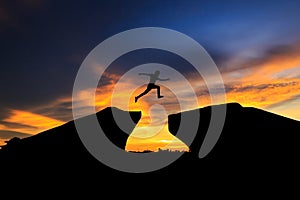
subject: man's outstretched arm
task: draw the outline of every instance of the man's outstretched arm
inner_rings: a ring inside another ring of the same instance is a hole
[[[169,78],[163,79],[159,78],[156,80],[162,81],[166,81],[171,80]]]
[[[138,73],[138,75],[145,75],[149,76],[153,74],[145,73]]]

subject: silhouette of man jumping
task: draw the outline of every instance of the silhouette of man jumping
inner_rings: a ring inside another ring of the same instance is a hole
[[[155,71],[155,73],[153,74],[143,73],[139,73],[139,75],[143,75],[150,76],[150,80],[148,85],[145,91],[141,93],[141,94],[135,97],[135,102],[137,102],[139,98],[145,95],[151,91],[153,89],[157,89],[157,96],[158,98],[162,98],[164,97],[160,95],[160,86],[156,85],[155,84],[155,83],[157,80],[162,81],[168,81],[169,79],[170,78],[164,79],[159,78],[160,72],[161,71]]]

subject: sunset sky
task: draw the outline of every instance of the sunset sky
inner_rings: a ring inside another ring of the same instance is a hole
[[[300,1],[245,1],[184,1],[180,0],[160,1],[87,1],[24,0],[16,1],[5,0],[0,2],[0,44],[1,61],[0,86],[1,90],[0,101],[0,146],[6,140],[15,136],[23,138],[62,124],[72,119],[72,91],[75,78],[80,65],[91,50],[104,40],[113,35],[129,29],[141,27],[162,27],[177,30],[191,37],[201,44],[213,59],[222,75],[226,91],[226,102],[237,102],[244,106],[252,106],[300,121]],[[144,77],[129,75],[126,80],[121,78],[130,68],[147,63],[160,63],[174,68],[187,78],[196,91],[199,107],[210,105],[209,95],[203,81],[196,75],[189,63],[173,54],[159,50],[150,49],[134,51],[122,56],[112,63],[99,84],[96,97],[97,111],[111,105],[123,109],[142,110],[144,115],[138,126],[139,130],[147,139],[130,138],[131,149],[155,149],[174,140],[164,125],[160,134],[152,135],[142,128],[152,123],[165,123],[164,119],[149,120],[151,104],[161,104],[166,110],[166,114],[180,112],[174,93],[162,84],[169,84],[184,95],[187,103],[190,99],[190,94],[185,94],[186,89],[181,81],[166,71],[161,71],[161,77],[172,78],[168,83],[160,82],[165,99],[157,101],[155,91],[151,92],[137,103],[133,101],[134,96],[143,90],[148,80]],[[89,91],[82,91],[82,102],[84,106],[90,106]],[[173,148],[185,148],[177,139],[173,144]],[[130,91],[130,87],[141,86],[137,91]],[[111,93],[116,89],[113,102],[111,102]],[[145,72],[152,73],[156,69],[152,68]],[[192,103],[188,109],[196,108]],[[161,109],[155,106],[156,113]]]

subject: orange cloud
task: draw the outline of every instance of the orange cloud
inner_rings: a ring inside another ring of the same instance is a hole
[[[295,69],[300,67],[300,55],[294,55],[293,57],[291,56],[281,56],[275,57],[271,60],[268,61],[268,62],[261,65],[252,70],[250,70],[250,74],[242,80],[247,81],[259,81],[262,79],[267,79],[272,80],[277,78],[273,76],[275,75],[281,72],[281,73],[287,70]],[[294,74],[289,74],[292,75]]]
[[[269,110],[271,111],[287,117],[292,117],[295,119],[300,120],[300,116],[295,114],[295,106],[291,106],[288,101],[291,100],[300,95],[300,55],[299,53],[300,47],[299,43],[289,47],[278,47],[268,53],[265,59],[261,58],[260,62],[249,62],[246,67],[240,66],[241,68],[231,71],[222,73],[225,81],[227,90],[226,94],[227,98],[227,102],[235,101],[240,103],[245,106],[252,106]],[[276,109],[277,105],[281,107],[281,108]],[[272,109],[268,108],[272,107]]]
[[[295,95],[299,94],[300,88],[300,78],[298,79],[282,79],[270,81],[266,81],[263,83],[248,82],[242,83],[238,83],[232,86],[226,94],[228,102],[238,102],[245,106],[252,106],[260,108],[266,108],[271,105],[280,102],[282,102],[288,99],[292,99]]]
[[[52,118],[37,114],[32,113],[27,111],[17,110],[11,110],[11,115],[1,121],[6,122],[14,124],[19,124],[22,126],[10,127],[5,126],[5,124],[0,127],[0,130],[9,130],[14,131],[31,134],[35,134],[49,129],[60,125],[64,123],[63,121],[57,120]]]

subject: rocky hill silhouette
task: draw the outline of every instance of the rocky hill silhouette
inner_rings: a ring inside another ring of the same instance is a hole
[[[275,172],[277,178],[295,175],[299,170],[298,158],[299,146],[298,136],[300,132],[300,122],[262,110],[250,107],[243,107],[236,103],[213,105],[217,109],[226,106],[227,110],[224,128],[218,141],[213,149],[206,157],[199,159],[198,154],[207,130],[210,119],[212,106],[202,108],[175,114],[168,116],[169,131],[176,136],[180,122],[181,115],[196,112],[200,113],[200,121],[197,135],[190,147],[191,152],[186,152],[177,160],[165,168],[149,173],[133,174],[117,171],[101,163],[90,154],[83,145],[76,131],[73,120],[63,125],[30,137],[22,139],[14,139],[0,150],[0,169],[13,173],[21,167],[29,176],[48,176],[49,170],[58,176],[74,176],[84,178],[100,179],[104,176],[119,177],[145,178],[178,176],[199,178],[206,180],[216,177],[221,177],[251,180],[260,178],[273,179]],[[97,113],[98,120],[107,137],[118,147],[124,149],[128,135],[117,126],[113,118],[112,110],[119,116],[125,116],[128,112],[114,108],[107,108]],[[133,121],[137,123],[141,116],[141,112],[129,112]],[[161,153],[173,153],[171,152],[157,152]],[[131,125],[130,130],[135,126]],[[179,138],[184,142],[184,138]]]
[[[8,141],[6,146],[5,144],[0,151],[0,161],[1,165],[0,168],[10,171],[17,170],[21,165],[26,171],[26,169],[30,171],[37,166],[47,169],[62,171],[72,169],[87,168],[95,166],[96,169],[99,166],[109,170],[98,162],[86,149],[82,143],[77,133],[74,121],[71,121],[67,123],[55,128],[46,131],[33,136],[21,139],[17,138],[14,138]],[[128,136],[128,134],[119,128],[116,123],[113,115],[117,115],[124,123],[129,125],[126,131],[131,132],[134,127],[132,121],[136,123],[138,122],[141,116],[141,112],[133,111],[129,112],[130,120],[128,117],[128,112],[123,111],[117,108],[109,107],[96,114],[98,121],[107,137],[113,144],[122,149],[125,149]],[[76,120],[88,120],[92,115],[86,116]]]
[[[243,107],[237,103],[230,103],[226,104],[213,106],[217,111],[226,108],[226,117],[224,126],[218,143],[215,147],[210,156],[231,158],[239,157],[246,160],[251,159],[260,159],[265,160],[278,158],[282,159],[287,157],[298,148],[299,145],[297,139],[296,139],[300,132],[300,122],[281,116],[259,109],[251,107]],[[204,138],[209,126],[211,115],[211,106],[208,107],[171,115],[168,116],[169,126],[169,131],[176,136],[180,122],[181,115],[191,115],[192,113],[199,112],[200,119],[198,131],[196,137],[190,147],[192,153],[198,154]],[[178,138],[180,139],[185,142],[184,138]]]

